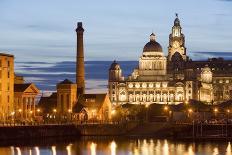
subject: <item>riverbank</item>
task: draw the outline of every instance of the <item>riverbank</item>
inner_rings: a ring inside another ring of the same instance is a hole
[[[175,124],[167,122],[160,123],[156,122],[126,122],[128,123],[112,124],[66,124],[62,125],[58,124],[50,125],[11,126],[0,126],[0,140],[5,141],[5,140],[9,141],[37,139],[57,138],[68,137],[81,138],[79,137],[88,136],[100,137],[107,136],[140,137],[145,137],[166,138],[170,139],[191,140],[232,140],[232,125],[220,124],[210,125],[194,124]]]

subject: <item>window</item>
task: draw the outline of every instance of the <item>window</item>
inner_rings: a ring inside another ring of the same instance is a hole
[[[8,67],[10,67],[10,61],[8,59]]]
[[[8,92],[10,89],[10,85],[11,84],[7,83],[7,88]]]
[[[8,98],[8,104],[10,101],[10,96],[8,94],[7,100]]]
[[[10,71],[8,71],[8,78],[10,78]]]
[[[2,60],[0,60],[0,67],[2,67]]]

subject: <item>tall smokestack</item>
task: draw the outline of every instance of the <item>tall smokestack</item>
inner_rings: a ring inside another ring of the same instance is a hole
[[[76,78],[77,90],[77,94],[78,96],[85,93],[85,75],[84,58],[84,53],[83,36],[84,30],[82,26],[82,22],[78,22],[77,25],[76,31],[77,35],[77,47],[76,64]]]

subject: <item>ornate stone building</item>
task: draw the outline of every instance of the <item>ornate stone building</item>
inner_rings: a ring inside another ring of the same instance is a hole
[[[209,59],[206,61],[193,61],[186,55],[185,39],[178,16],[177,14],[176,17],[172,31],[169,37],[168,56],[164,55],[162,46],[157,41],[155,34],[150,34],[150,41],[144,46],[142,54],[139,60],[139,64],[128,77],[123,77],[121,67],[120,69],[120,64],[115,61],[111,64],[109,71],[109,77],[108,84],[110,100],[115,105],[128,103],[137,104],[149,104],[153,103],[166,104],[176,104],[186,102],[192,99],[202,101],[208,104],[217,103],[232,99],[232,61],[228,61],[218,58]]]

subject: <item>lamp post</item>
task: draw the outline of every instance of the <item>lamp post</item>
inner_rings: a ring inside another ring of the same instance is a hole
[[[54,120],[56,120],[56,115],[57,111],[58,110],[54,109],[53,108]]]
[[[149,104],[147,104],[145,105],[146,111],[146,120],[148,123],[148,114]]]
[[[214,108],[214,109],[215,119],[216,117],[218,112],[218,108]]]
[[[72,109],[68,109],[68,112],[70,117],[70,121],[72,121]]]
[[[13,123],[14,125],[15,117],[15,112],[14,111],[12,112],[11,113]]]
[[[188,117],[190,118],[193,111],[190,107],[188,110]]]
[[[22,109],[20,109],[18,110],[19,114],[20,121],[22,121]]]

